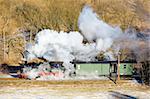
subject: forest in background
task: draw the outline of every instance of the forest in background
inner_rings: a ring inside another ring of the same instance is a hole
[[[70,31],[78,31],[78,17],[80,13],[81,10],[85,4],[88,4],[93,7],[95,12],[98,14],[101,19],[110,24],[114,26],[119,25],[123,30],[129,27],[136,27],[136,28],[141,30],[148,29],[150,26],[150,17],[149,12],[150,14],[150,1],[148,0],[0,0],[0,48],[1,46],[0,55],[0,63],[17,64],[22,62],[23,54],[24,49],[25,51],[25,44],[29,42],[32,43],[37,32],[43,29],[51,29],[55,30],[60,31],[62,30],[67,32]]]

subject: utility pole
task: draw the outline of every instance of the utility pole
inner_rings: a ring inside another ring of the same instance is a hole
[[[117,75],[117,79],[119,82],[120,78],[120,53],[121,55],[120,51],[118,54],[118,62]]]

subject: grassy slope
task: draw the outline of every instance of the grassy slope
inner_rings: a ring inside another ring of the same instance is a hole
[[[113,24],[120,25],[123,29],[129,26],[145,27],[149,26],[147,20],[145,23],[145,18],[142,20],[143,17],[140,17],[142,13],[135,11],[138,9],[133,9],[132,5],[137,4],[134,2],[129,3],[130,0],[99,0],[95,0],[95,2],[92,0],[0,0],[0,37],[2,40],[4,32],[5,33],[7,37],[9,34],[11,38],[13,36],[18,33],[18,29],[27,30],[31,32],[31,33],[35,33],[41,29],[48,28],[58,30],[70,31],[71,30],[78,30],[77,23],[78,17],[80,13],[82,7],[87,3],[88,3],[93,6],[94,9],[98,14],[101,18],[110,24]],[[9,37],[7,38],[6,39],[6,49],[7,49],[5,53],[6,57],[6,63],[19,63],[21,60],[22,55],[21,54],[24,48],[24,43],[22,38],[20,37],[9,39]],[[149,9],[148,6],[148,0],[137,0],[142,1],[146,2],[141,4],[147,9]],[[1,48],[0,53],[0,63],[4,62],[3,61],[3,51]],[[3,43],[4,42],[0,41],[0,47],[3,48]],[[32,39],[34,39],[34,37],[32,34]],[[138,7],[133,7],[136,8],[140,8]],[[140,11],[144,12],[143,10]]]

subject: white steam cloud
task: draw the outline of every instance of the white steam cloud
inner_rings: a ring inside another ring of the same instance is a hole
[[[105,52],[112,46],[113,42],[113,40],[119,36],[122,33],[120,29],[116,28],[114,28],[110,26],[98,18],[97,16],[89,6],[85,6],[80,14],[79,19],[79,28],[84,36],[90,43],[83,44],[83,36],[78,32],[68,32],[70,33],[62,32],[64,31],[59,32],[52,30],[46,29],[39,32],[36,36],[35,40],[35,44],[27,47],[28,54],[27,56],[27,60],[30,60],[34,58],[43,58],[49,61],[62,61],[67,64],[74,60],[74,59],[82,61],[94,61],[97,54],[101,52],[101,51]],[[92,41],[94,41],[95,39],[96,43]]]
[[[137,39],[135,35],[130,35],[132,34],[126,35],[129,33],[122,33],[122,30],[118,27],[113,27],[107,24],[99,18],[95,12],[88,6],[85,6],[80,14],[78,22],[79,29],[81,30],[81,33],[74,31],[68,33],[64,32],[63,31],[59,32],[52,30],[47,29],[43,30],[38,33],[37,34],[35,38],[35,42],[33,45],[29,45],[26,49],[28,53],[26,55],[26,59],[27,61],[31,60],[35,58],[43,58],[47,60],[48,61],[63,61],[63,64],[68,72],[74,71],[74,67],[73,66],[70,62],[74,60],[83,61],[96,61],[96,57],[99,53],[103,52],[106,59],[109,60],[115,60],[114,56],[121,48],[129,46],[127,46],[121,45],[124,44],[119,42],[129,40],[136,41]],[[85,38],[89,43],[84,44],[82,43]],[[135,48],[132,44],[131,46]],[[115,53],[113,51],[114,49]]]
[[[79,24],[79,28],[82,32],[82,33],[88,41],[91,41],[99,39],[106,39],[106,43],[108,41],[109,43],[111,38],[112,39],[113,39],[117,37],[122,33],[121,29],[116,27],[117,28],[114,28],[107,24],[99,18],[95,12],[93,12],[93,11],[89,6],[85,6],[82,11],[79,17],[78,24]],[[109,40],[107,40],[108,38]]]
[[[114,41],[114,39],[115,39],[121,36],[122,34],[122,30],[118,27],[113,27],[107,24],[99,18],[95,12],[88,6],[84,6],[84,8],[83,8],[81,13],[80,14],[78,22],[79,28],[81,31],[81,32],[86,39],[90,42],[96,41],[96,49],[100,52],[102,51],[106,54],[103,54],[107,57],[104,57],[108,60],[114,60],[114,56],[112,52],[109,49],[111,48]]]
[[[63,61],[63,64],[68,72],[73,71],[74,69],[73,65],[70,62],[74,60],[74,59],[82,61],[94,61],[96,56],[98,52],[96,51],[96,47],[95,43],[87,44],[83,44],[83,36],[78,32],[72,32],[68,33],[64,32],[59,32],[47,29],[43,30],[36,35],[35,43],[34,45],[30,45],[27,49],[28,53],[27,56],[27,60],[31,60],[35,58],[43,58],[47,60],[48,61]]]

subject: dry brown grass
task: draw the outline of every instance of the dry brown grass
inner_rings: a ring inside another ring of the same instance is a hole
[[[24,47],[24,43],[22,38],[18,37],[9,40],[9,38],[19,33],[17,29],[21,29],[24,31],[28,31],[32,34],[31,37],[31,43],[34,38],[35,35],[39,30],[47,28],[56,30],[60,31],[61,30],[67,31],[78,30],[77,21],[78,21],[78,17],[83,6],[87,3],[91,5],[101,18],[110,24],[117,25],[119,25],[124,29],[130,26],[146,27],[148,23],[145,19],[145,17],[142,17],[144,12],[148,13],[147,9],[148,7],[149,0],[0,0],[0,38],[2,39],[0,42],[0,47],[2,48],[0,51],[0,63],[4,62],[3,61],[4,56],[3,51],[3,37],[5,33],[6,39],[6,49],[5,53],[7,57],[6,62],[11,64],[14,63],[19,63],[21,60],[22,54]],[[133,1],[139,1],[142,6],[138,7],[138,3],[136,2],[130,2]],[[142,10],[137,10],[139,9],[137,8],[142,9]],[[130,5],[134,5],[134,7],[132,6]],[[143,13],[139,12],[143,11]],[[144,7],[142,8],[139,7]]]
[[[13,79],[5,79],[7,78],[3,79],[1,77],[0,82],[0,87],[9,87],[7,86],[12,87],[23,87],[28,88],[36,86],[37,87],[45,87],[50,88],[54,89],[53,88],[57,90],[72,90],[72,88],[75,90],[80,90],[85,91],[89,90],[94,91],[107,91],[116,90],[122,88],[120,89],[124,89],[129,90],[127,89],[134,90],[149,90],[149,87],[148,86],[140,85],[127,80],[122,80],[120,81],[116,84],[115,85],[112,81],[108,80],[62,80],[56,81],[58,80],[46,81],[29,80]]]

